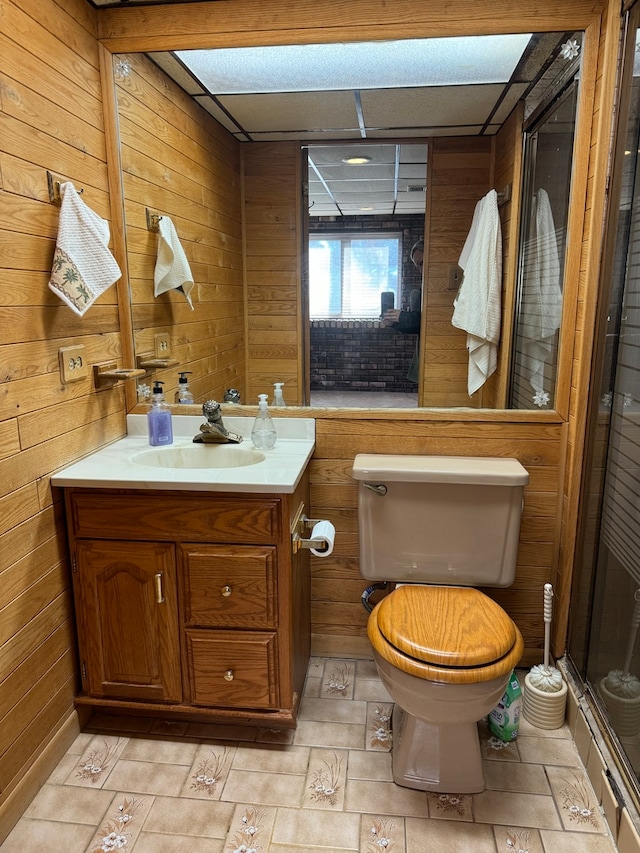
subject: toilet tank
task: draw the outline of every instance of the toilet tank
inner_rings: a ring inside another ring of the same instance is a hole
[[[357,454],[351,474],[358,482],[358,515],[361,575],[368,580],[473,586],[506,587],[513,583],[515,574],[524,488],[529,479],[528,471],[516,460],[507,458],[420,456]]]

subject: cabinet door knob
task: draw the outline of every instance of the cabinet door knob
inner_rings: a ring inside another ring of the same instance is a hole
[[[230,586],[226,585],[221,590],[223,597],[227,597],[231,596],[232,592],[232,588]]]
[[[228,681],[232,681],[234,678],[234,672],[231,668],[224,673],[224,679]]]

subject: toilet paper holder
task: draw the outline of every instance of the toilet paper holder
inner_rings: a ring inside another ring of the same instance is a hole
[[[324,540],[308,538],[304,538],[304,535],[323,519],[314,519],[307,517],[304,511],[304,505],[301,504],[297,512],[291,527],[292,533],[292,550],[295,555],[301,548],[310,549],[316,549],[320,551],[328,550],[327,544]]]

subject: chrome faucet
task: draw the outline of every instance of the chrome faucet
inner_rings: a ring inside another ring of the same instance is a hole
[[[199,434],[194,437],[193,443],[241,443],[243,439],[241,435],[227,430],[223,423],[220,404],[214,400],[209,400],[204,403],[202,407],[203,413],[207,420],[207,422],[201,425]]]

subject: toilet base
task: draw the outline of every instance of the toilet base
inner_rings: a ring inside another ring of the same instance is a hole
[[[485,790],[485,783],[477,723],[438,726],[418,719],[402,709],[395,703],[392,720],[393,730],[392,769],[394,782],[401,786],[419,790],[456,794],[463,793],[477,793]]]

